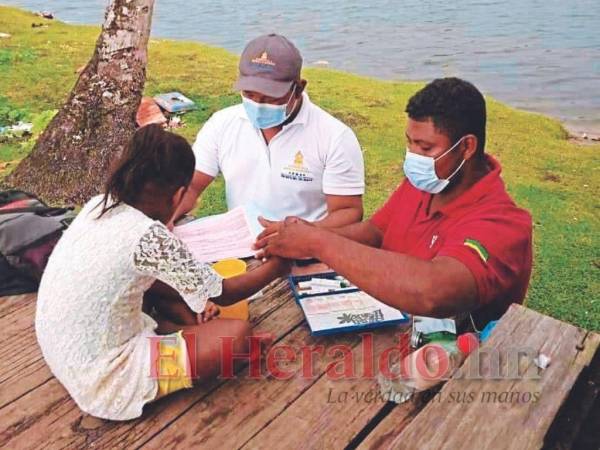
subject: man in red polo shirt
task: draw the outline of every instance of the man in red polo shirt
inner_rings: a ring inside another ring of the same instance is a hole
[[[384,302],[408,313],[436,317],[444,317],[472,312],[479,325],[499,317],[512,302],[522,303],[526,293],[532,267],[532,221],[529,213],[517,207],[508,194],[500,176],[501,168],[495,159],[484,152],[485,142],[486,110],[484,97],[471,83],[455,78],[446,78],[433,81],[413,96],[407,105],[408,121],[406,131],[407,147],[404,168],[406,178],[383,206],[370,220],[336,229],[323,229],[296,218],[289,218],[282,224],[264,223],[266,229],[255,244],[266,255],[277,255],[290,258],[316,257],[365,291]]]

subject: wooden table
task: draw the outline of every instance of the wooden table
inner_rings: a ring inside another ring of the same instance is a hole
[[[554,447],[589,444],[598,437],[598,395],[600,367],[600,336],[515,305],[505,315],[487,343],[481,347],[481,354],[499,349],[499,358],[470,356],[455,377],[446,383],[436,396],[423,394],[400,406],[377,397],[378,387],[375,378],[360,376],[369,359],[357,334],[322,337],[312,337],[285,281],[274,282],[250,307],[251,321],[257,331],[268,331],[274,334],[278,345],[323,347],[323,355],[314,354],[313,376],[302,376],[301,371],[285,381],[269,375],[258,379],[249,378],[245,369],[233,379],[215,381],[204,386],[180,392],[149,405],[140,419],[124,422],[110,422],[92,418],[82,413],[46,366],[36,342],[33,325],[35,306],[35,294],[0,298],[0,331],[3,345],[0,369],[0,448],[10,449],[33,448],[224,448],[270,449],[291,448],[519,448]],[[532,355],[540,351],[552,358],[550,367],[539,371],[539,379],[493,379],[494,360],[503,371],[511,364],[506,349],[530,349],[516,361],[520,371],[532,370]],[[356,379],[333,379],[326,372],[328,365],[343,358],[352,358],[359,375]],[[386,349],[394,346],[402,329],[384,329],[372,334],[375,361]],[[505,401],[477,400],[485,393],[537,392],[538,401]],[[278,363],[283,370],[300,369],[299,358],[296,362]],[[479,367],[481,379],[465,379],[464,375]],[[476,399],[470,402],[459,400],[461,392]]]

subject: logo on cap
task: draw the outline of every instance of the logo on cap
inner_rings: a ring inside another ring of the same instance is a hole
[[[276,65],[273,61],[268,58],[268,55],[266,51],[262,53],[260,57],[257,57],[251,60],[252,63],[263,65],[274,66]]]

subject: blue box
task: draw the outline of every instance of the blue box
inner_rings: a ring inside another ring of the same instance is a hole
[[[302,292],[298,290],[298,283],[304,281],[308,281],[313,278],[334,279],[339,275],[335,272],[320,273],[298,276],[289,275],[288,279],[295,301],[302,310],[305,315],[307,323],[311,331],[311,334],[315,336],[323,335],[336,334],[348,332],[359,332],[382,327],[394,326],[408,323],[411,320],[409,315],[400,311],[396,310],[401,316],[401,318],[389,318],[385,320],[366,323],[358,323],[340,326],[313,329],[311,322],[305,312],[302,300],[323,296],[332,296],[357,292],[362,291],[356,287],[342,288],[330,291],[311,294]],[[383,303],[382,307],[396,309],[384,304]],[[340,314],[345,314],[341,311]],[[338,317],[338,320],[343,318]]]
[[[193,110],[197,109],[196,105],[193,101],[182,94],[178,92],[171,92],[169,93],[161,94],[154,97],[154,101],[162,108],[171,113],[182,113]]]

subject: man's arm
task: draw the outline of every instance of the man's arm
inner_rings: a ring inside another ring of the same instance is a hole
[[[326,198],[328,214],[324,219],[314,222],[316,226],[328,228],[341,227],[345,225],[352,224],[361,221],[363,216],[363,212],[362,195],[351,195],[347,196],[339,195],[326,195]]]
[[[380,247],[383,240],[383,232],[378,228],[369,220],[329,229],[333,233],[359,243],[372,247]],[[267,246],[271,237],[285,227],[286,225],[298,222],[308,226],[315,226],[315,224],[296,217],[287,217],[284,221],[276,222],[269,221],[259,216],[259,221],[265,229],[259,234],[253,248],[259,252],[255,255],[259,259],[263,257],[262,249]]]
[[[276,232],[283,226],[285,221],[299,221],[319,227],[334,229],[338,232],[342,233],[348,227],[360,224],[362,219],[363,214],[362,195],[350,196],[326,195],[328,214],[325,218],[314,222],[308,222],[296,216],[290,216],[280,221],[272,221],[259,217],[260,224],[265,228],[258,236],[254,248],[258,249],[262,248],[259,242],[268,236]]]
[[[275,235],[271,236],[264,250],[267,255],[277,255],[292,258],[316,257],[361,289],[385,303],[412,314],[436,317],[445,317],[473,309],[477,304],[477,289],[474,277],[465,265],[452,257],[437,257],[430,261],[423,260],[407,255],[371,247],[354,241],[329,230],[313,227],[300,223],[287,224]]]
[[[343,227],[329,229],[330,231],[338,235],[359,243],[372,247],[379,248],[381,247],[383,240],[383,232],[373,224],[369,219],[358,223],[354,223]]]
[[[180,205],[175,212],[171,220],[169,225],[171,225],[187,213],[193,209],[199,196],[208,186],[214,179],[214,177],[199,171],[195,171],[192,180]]]

